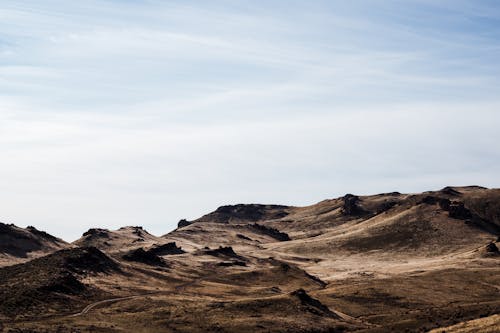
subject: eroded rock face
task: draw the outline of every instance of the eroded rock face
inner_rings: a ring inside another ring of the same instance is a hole
[[[451,203],[449,209],[449,216],[452,218],[466,220],[472,218],[472,214],[471,213],[465,206],[463,202],[459,202],[455,201]]]
[[[53,292],[71,295],[77,295],[83,293],[86,289],[85,285],[81,282],[73,275],[71,273],[67,272],[53,280],[47,285],[39,288],[40,291]]]
[[[241,260],[245,259],[244,258],[235,253],[235,252],[231,246],[227,247],[223,247],[221,246],[217,249],[208,249],[204,250],[205,254],[218,257],[222,256],[240,259]]]
[[[303,306],[306,306],[310,312],[319,315],[324,315],[332,317],[339,317],[334,313],[325,305],[318,300],[312,297],[303,289],[299,289],[291,293],[291,296],[298,298]]]
[[[425,196],[421,201],[422,203],[429,204],[439,204],[440,208],[448,212],[449,217],[463,220],[467,220],[472,218],[472,214],[470,210],[466,208],[464,203],[460,201],[450,201],[449,199],[430,196]]]
[[[169,243],[155,246],[147,251],[149,252],[156,255],[173,255],[186,253],[185,252],[182,248],[177,246],[175,242],[171,242]]]
[[[249,224],[248,228],[258,231],[258,232],[269,236],[279,241],[289,241],[290,239],[289,235],[274,228],[265,226],[261,224],[255,223],[250,225]]]
[[[246,222],[255,222],[265,220],[279,219],[288,215],[287,209],[290,207],[278,205],[248,204],[239,204],[235,205],[228,205],[219,207],[213,212],[203,216],[193,222],[205,222],[228,223],[237,222],[235,223]]]
[[[83,232],[83,237],[88,238],[86,239],[97,238],[110,238],[109,231],[105,229],[93,228],[90,229],[84,233]]]
[[[365,212],[358,204],[360,200],[361,199],[357,196],[351,194],[347,194],[343,197],[343,201],[344,203],[342,209],[342,211],[343,215],[348,216],[356,216],[364,214]]]
[[[447,195],[452,196],[459,196],[463,194],[450,186],[446,186],[448,187],[443,188],[440,192]]]
[[[118,264],[100,250],[95,247],[84,247],[59,251],[54,254],[59,253],[65,257],[66,264],[66,268],[71,271],[79,274],[86,273],[99,273],[119,270]]]
[[[486,252],[491,253],[499,253],[499,250],[495,243],[492,242],[486,246]]]
[[[440,208],[446,211],[450,210],[451,201],[449,199],[431,195],[430,195],[423,197],[420,201],[420,203],[424,204],[433,205],[439,204]]]
[[[389,210],[396,206],[398,203],[394,201],[389,201],[382,203],[377,209],[376,213],[379,214],[380,214]]]
[[[451,201],[447,199],[440,198],[438,202],[441,209],[445,210],[446,211],[450,211]]]
[[[437,204],[440,199],[438,197],[432,196],[425,196],[425,197],[421,199],[420,203],[431,205],[433,205]]]
[[[130,261],[140,262],[148,265],[155,266],[167,267],[168,266],[166,262],[161,258],[157,255],[149,251],[145,251],[143,248],[139,248],[135,250],[133,250],[123,256],[123,259]]]
[[[178,223],[178,226],[176,227],[181,228],[189,225],[193,222],[190,222],[185,219],[181,219]]]

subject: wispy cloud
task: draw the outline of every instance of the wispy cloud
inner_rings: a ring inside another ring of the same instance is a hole
[[[4,190],[0,196],[5,207],[0,218],[21,224],[34,224],[71,239],[91,226],[116,227],[127,224],[142,224],[159,234],[173,228],[178,218],[193,218],[221,204],[256,201],[305,204],[347,192],[416,191],[457,183],[476,183],[497,187],[500,157],[493,147],[498,141],[500,72],[499,9],[487,1],[432,2],[427,0],[358,2],[324,1],[299,2],[272,1],[257,4],[240,1],[187,2],[183,1],[88,1],[69,4],[61,1],[4,1],[0,7],[0,145],[4,158],[0,170]]]

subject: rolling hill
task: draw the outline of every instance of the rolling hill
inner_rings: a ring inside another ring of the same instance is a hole
[[[70,245],[46,235],[60,247],[44,247],[45,255],[19,264],[24,251],[10,252],[11,265],[0,269],[0,283],[10,287],[1,292],[0,318],[4,328],[33,332],[48,332],[55,327],[60,331],[134,332],[421,332],[430,330],[455,332],[494,331],[500,309],[500,190],[468,185],[415,194],[388,193],[367,196],[347,195],[305,207],[255,204],[224,206],[193,221],[181,220],[177,229],[162,236],[153,236],[141,227],[125,227],[118,230],[92,229]],[[9,230],[33,233],[10,225]],[[13,242],[8,249],[22,248]]]

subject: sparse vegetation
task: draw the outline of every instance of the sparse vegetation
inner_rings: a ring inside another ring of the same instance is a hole
[[[495,200],[500,191],[477,188],[446,188],[440,191],[409,195],[394,193],[363,197],[350,196],[321,202],[308,208],[265,205],[247,205],[226,206],[164,236],[156,237],[139,227],[125,227],[118,230],[91,229],[66,249],[17,265],[0,268],[0,318],[6,331],[51,332],[55,326],[60,332],[173,332],[388,332],[416,332],[435,329],[453,332],[465,329],[489,332],[498,323],[500,276],[497,233],[485,226],[497,225]],[[29,228],[27,232],[47,240],[52,237]],[[70,247],[83,244],[96,244],[92,247]],[[12,230],[13,226],[4,226],[4,230]]]

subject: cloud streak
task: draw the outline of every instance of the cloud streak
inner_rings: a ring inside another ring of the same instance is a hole
[[[442,2],[437,5],[430,1],[353,3],[332,1],[294,2],[272,1],[258,5],[241,1],[224,2],[90,1],[74,4],[54,0],[42,3],[33,1],[4,1],[0,7],[0,145],[5,159],[0,167],[4,190],[0,195],[4,208],[1,219],[20,224],[34,224],[71,240],[91,226],[116,227],[133,224],[143,225],[159,235],[173,229],[178,218],[194,218],[222,204],[244,202],[269,202],[302,205],[348,192],[417,191],[449,185],[474,183],[497,187],[500,157],[494,148],[498,141],[499,73],[498,9],[483,1]]]

